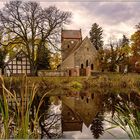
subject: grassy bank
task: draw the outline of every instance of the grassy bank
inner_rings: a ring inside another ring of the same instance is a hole
[[[103,93],[101,94],[114,93],[126,93],[135,92],[139,94],[140,92],[140,75],[138,74],[130,73],[132,74],[125,74],[105,73],[107,74],[102,74],[90,77],[27,77],[27,82],[29,87],[30,86],[31,87],[33,83],[37,85],[41,88],[41,95],[47,91],[52,90],[59,92],[65,91],[88,90],[92,92]],[[10,86],[12,89],[21,88],[21,81],[22,77],[4,77],[5,84],[6,84],[8,88]]]

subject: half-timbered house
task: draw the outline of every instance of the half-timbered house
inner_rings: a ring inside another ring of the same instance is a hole
[[[22,50],[18,52],[15,56],[8,60],[5,64],[5,75],[9,76],[13,75],[17,75],[24,74],[30,75],[31,71],[30,70],[30,63],[26,53]]]

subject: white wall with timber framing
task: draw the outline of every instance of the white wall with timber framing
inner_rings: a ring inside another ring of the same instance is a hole
[[[22,50],[16,54],[13,58],[8,61],[7,62],[5,65],[5,75],[9,76],[14,75],[25,74],[30,75],[31,71],[30,73],[30,63],[28,58],[26,54],[26,53]]]

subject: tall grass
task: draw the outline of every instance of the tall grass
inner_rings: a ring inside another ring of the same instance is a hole
[[[110,122],[110,120],[106,120],[110,123],[114,125],[112,127],[107,129],[107,130],[117,127],[121,128],[128,136],[131,139],[140,139],[140,111],[138,110],[133,109],[131,108],[127,105],[126,104],[123,108],[119,106],[116,106],[116,114],[115,112],[114,116]]]
[[[2,89],[0,93],[0,112],[2,115],[3,124],[4,124],[2,132],[0,135],[0,138],[3,139],[14,138],[23,139],[36,138],[40,138],[39,129],[39,119],[40,119],[39,115],[39,111],[41,106],[43,102],[45,97],[48,93],[45,93],[42,97],[37,108],[33,118],[30,118],[31,111],[34,109],[32,105],[36,95],[38,92],[38,85],[33,83],[29,86],[26,75],[21,78],[21,81],[18,86],[19,86],[20,90],[10,90],[12,89],[12,85],[11,83],[7,88],[2,77],[0,77],[1,83],[1,89]],[[10,132],[9,128],[14,122],[14,126],[12,132]]]

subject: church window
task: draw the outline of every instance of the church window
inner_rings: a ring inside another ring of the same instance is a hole
[[[72,45],[74,42],[75,41],[71,41]]]
[[[89,103],[89,99],[87,97],[86,102]]]
[[[72,116],[72,120],[75,120],[74,116],[73,118]]]
[[[94,66],[95,65],[91,64],[91,70],[93,70]]]
[[[84,96],[81,96],[82,101],[84,98]]]
[[[94,94],[91,94],[91,98],[94,99]]]
[[[69,48],[71,46],[68,45],[67,47]]]
[[[81,65],[81,69],[85,68],[84,67],[82,63]]]
[[[70,112],[68,112],[67,114],[69,117],[70,113]]]
[[[86,60],[86,68],[88,65],[88,60]]]

